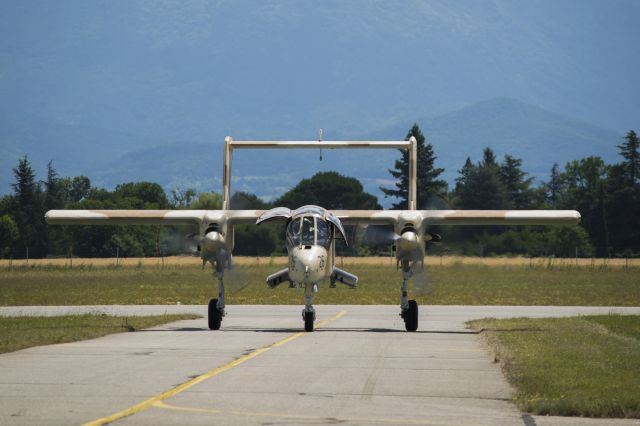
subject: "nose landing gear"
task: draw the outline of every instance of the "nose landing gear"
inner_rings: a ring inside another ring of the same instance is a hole
[[[315,310],[312,305],[312,295],[314,291],[317,291],[317,284],[305,283],[305,307],[302,312],[305,330],[307,332],[314,332],[314,323],[316,316]]]
[[[313,312],[303,311],[303,316],[305,331],[308,332],[313,332],[314,328],[315,312]]]

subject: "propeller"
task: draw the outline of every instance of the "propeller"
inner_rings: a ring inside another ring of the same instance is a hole
[[[415,270],[411,280],[413,287],[411,294],[418,296],[424,296],[430,294],[434,291],[434,286],[435,282],[432,275],[426,268],[422,268],[422,265],[418,265]]]
[[[412,293],[418,296],[424,296],[433,293],[436,281],[428,270],[421,265],[416,265],[412,279],[413,286]],[[444,199],[436,195],[430,195],[422,207],[422,210],[450,210],[451,208],[448,202]],[[442,241],[442,237],[433,231],[433,226],[428,221],[424,221],[422,230],[425,240],[438,243]]]
[[[401,236],[394,232],[393,227],[389,225],[370,225],[368,226],[361,226],[362,237],[363,241],[371,245],[378,246],[387,246],[395,244],[401,237]]]
[[[202,236],[196,233],[192,233],[184,236],[183,246],[186,253],[194,255],[198,253],[200,249],[200,245],[202,241]]]
[[[175,227],[168,227],[163,230],[161,244],[165,251],[169,252],[193,255],[197,254],[200,241],[199,235],[195,233],[186,233],[194,229],[190,227],[186,228],[183,226],[177,226]]]

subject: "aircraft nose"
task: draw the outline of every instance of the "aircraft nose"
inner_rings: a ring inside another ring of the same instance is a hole
[[[295,267],[290,273],[292,277],[295,277],[295,281],[300,282],[307,280],[310,282],[316,282],[322,279],[324,275],[327,258],[327,251],[322,247],[318,246],[314,246],[310,248],[295,248],[292,254],[293,260]]]

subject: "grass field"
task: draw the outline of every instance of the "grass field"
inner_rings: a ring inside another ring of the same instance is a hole
[[[178,320],[200,318],[196,315],[172,315],[150,316],[120,317],[112,316],[87,314],[83,315],[60,316],[54,317],[0,317],[0,354],[35,346],[71,342],[99,337],[104,335],[122,332],[131,332]]]
[[[462,258],[459,262],[445,258],[441,266],[438,258],[431,258],[426,274],[419,274],[411,281],[410,296],[425,304],[518,305],[547,305],[640,306],[640,266],[594,261],[582,265],[560,260],[498,259]],[[177,261],[154,259],[114,266],[114,259],[75,261],[72,267],[59,259],[57,264],[42,262],[25,265],[0,263],[0,306],[29,305],[138,304],[206,304],[215,291],[210,267],[202,271],[196,258],[171,258]],[[334,290],[323,284],[313,302],[319,304],[398,304],[401,275],[389,258],[345,258],[343,263],[339,258],[338,265],[360,277],[359,289],[352,290],[340,285]],[[267,288],[264,278],[283,266],[279,258],[237,258],[234,269],[225,274],[228,304],[303,304],[303,292],[283,284],[274,290]]]
[[[486,319],[469,322],[474,329],[482,329],[508,380],[517,389],[514,398],[520,409],[533,414],[599,417],[623,417],[640,418],[640,316],[585,316],[570,318],[536,319],[525,318],[496,320]]]

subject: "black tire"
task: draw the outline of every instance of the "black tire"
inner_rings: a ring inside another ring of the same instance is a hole
[[[312,312],[305,312],[304,318],[305,326],[305,331],[308,332],[313,332],[314,330],[314,313]]]
[[[405,318],[404,316],[406,330],[410,332],[415,332],[418,328],[418,303],[414,300],[408,300],[409,307],[405,314]]]
[[[208,325],[211,330],[218,330],[220,329],[222,317],[220,312],[217,308],[217,303],[218,299],[211,299],[208,306]]]

